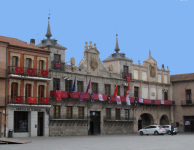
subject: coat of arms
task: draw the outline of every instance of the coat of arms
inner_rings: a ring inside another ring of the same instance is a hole
[[[90,65],[93,70],[95,70],[98,66],[98,64],[94,56],[93,58],[91,55],[90,61]]]
[[[156,74],[156,70],[155,67],[150,64],[150,77],[153,77],[154,78]]]

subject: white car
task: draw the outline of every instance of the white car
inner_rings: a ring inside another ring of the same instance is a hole
[[[147,135],[152,134],[157,135],[162,134],[162,135],[166,133],[166,131],[163,127],[162,129],[162,126],[158,125],[150,125],[146,127],[142,129],[141,129],[138,131],[140,135],[145,135],[143,134]]]
[[[171,125],[162,125],[162,127],[167,131],[165,132],[169,135],[171,135]],[[176,135],[178,133],[178,129],[176,128],[174,128],[173,134]]]

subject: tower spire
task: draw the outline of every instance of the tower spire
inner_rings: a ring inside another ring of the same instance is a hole
[[[119,50],[120,51],[118,43],[118,37],[117,39],[118,34],[116,34],[116,42],[115,49],[114,49],[116,52],[117,54]]]
[[[50,26],[49,20],[50,18],[50,8],[49,11],[48,24],[47,31],[45,37],[46,35],[47,39],[50,39],[51,35],[52,37]]]

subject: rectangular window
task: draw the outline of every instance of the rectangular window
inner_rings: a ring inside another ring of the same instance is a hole
[[[165,91],[164,94],[164,100],[168,100],[168,91]]]
[[[54,55],[54,61],[56,62],[60,62],[61,60],[61,55],[55,54]]]
[[[128,66],[123,66],[123,79],[126,79],[126,73],[128,73]]]
[[[44,70],[44,62],[45,61],[41,60],[39,62],[39,74],[41,70]]]
[[[67,106],[66,109],[66,117],[67,119],[71,119],[72,117],[72,107],[71,106]]]
[[[26,60],[26,68],[31,68],[32,60],[28,58]]]
[[[187,100],[191,100],[191,90],[186,90],[187,96]]]
[[[32,89],[31,84],[26,84],[25,91],[25,98],[27,101],[28,97],[31,97],[31,87]]]
[[[84,107],[78,107],[78,117],[81,119],[85,118],[84,117]]]
[[[139,88],[138,87],[134,87],[134,97],[138,97],[138,92]]]
[[[83,92],[83,81],[77,81],[77,92]]]
[[[110,95],[110,85],[109,84],[105,84],[105,95]]]
[[[117,87],[118,91],[117,96],[121,96],[120,93],[120,86],[118,84]],[[115,86],[116,86],[116,85],[115,84]]]
[[[60,118],[60,106],[53,106],[53,112],[54,118]]]
[[[125,119],[128,120],[129,118],[129,110],[127,109],[125,109]]]
[[[125,97],[128,87],[127,86],[124,86],[124,95]]]
[[[12,66],[18,66],[18,57],[14,56],[12,58]]]
[[[92,83],[92,93],[98,94],[98,83]]]
[[[26,111],[14,111],[14,132],[28,132],[28,112]]]
[[[65,80],[65,90],[68,91],[72,91],[72,80]]]
[[[106,108],[106,119],[111,119],[111,108]]]
[[[115,113],[117,114],[115,114],[116,120],[120,120],[120,109],[116,109]]]
[[[60,79],[53,78],[53,90],[60,90]]]
[[[176,127],[179,127],[179,122],[176,122]]]
[[[38,90],[38,99],[41,100],[42,100],[42,97],[44,97],[44,85],[39,85]]]
[[[18,83],[12,82],[11,89],[11,97],[14,101],[15,96],[18,96]]]

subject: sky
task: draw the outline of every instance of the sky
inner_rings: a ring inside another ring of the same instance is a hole
[[[77,66],[83,57],[85,42],[92,41],[92,44],[96,43],[96,47],[100,53],[99,58],[103,60],[110,56],[114,51],[116,40],[116,33],[117,31],[120,51],[125,53],[128,58],[132,58],[134,64],[138,64],[139,59],[142,65],[144,61],[149,55],[149,50],[151,50],[151,55],[157,62],[158,67],[160,70],[163,63],[165,68],[169,67],[171,75],[177,74],[192,73],[194,72],[192,67],[194,51],[194,47],[193,43],[194,39],[194,0],[35,0],[31,1],[23,0],[0,0],[0,36],[16,38],[29,43],[30,39],[34,38],[36,45],[44,38],[47,30],[49,9],[50,9],[50,24],[52,36],[51,38],[57,39],[59,44],[67,48],[65,52],[65,62],[69,62],[71,57],[74,57]]]

